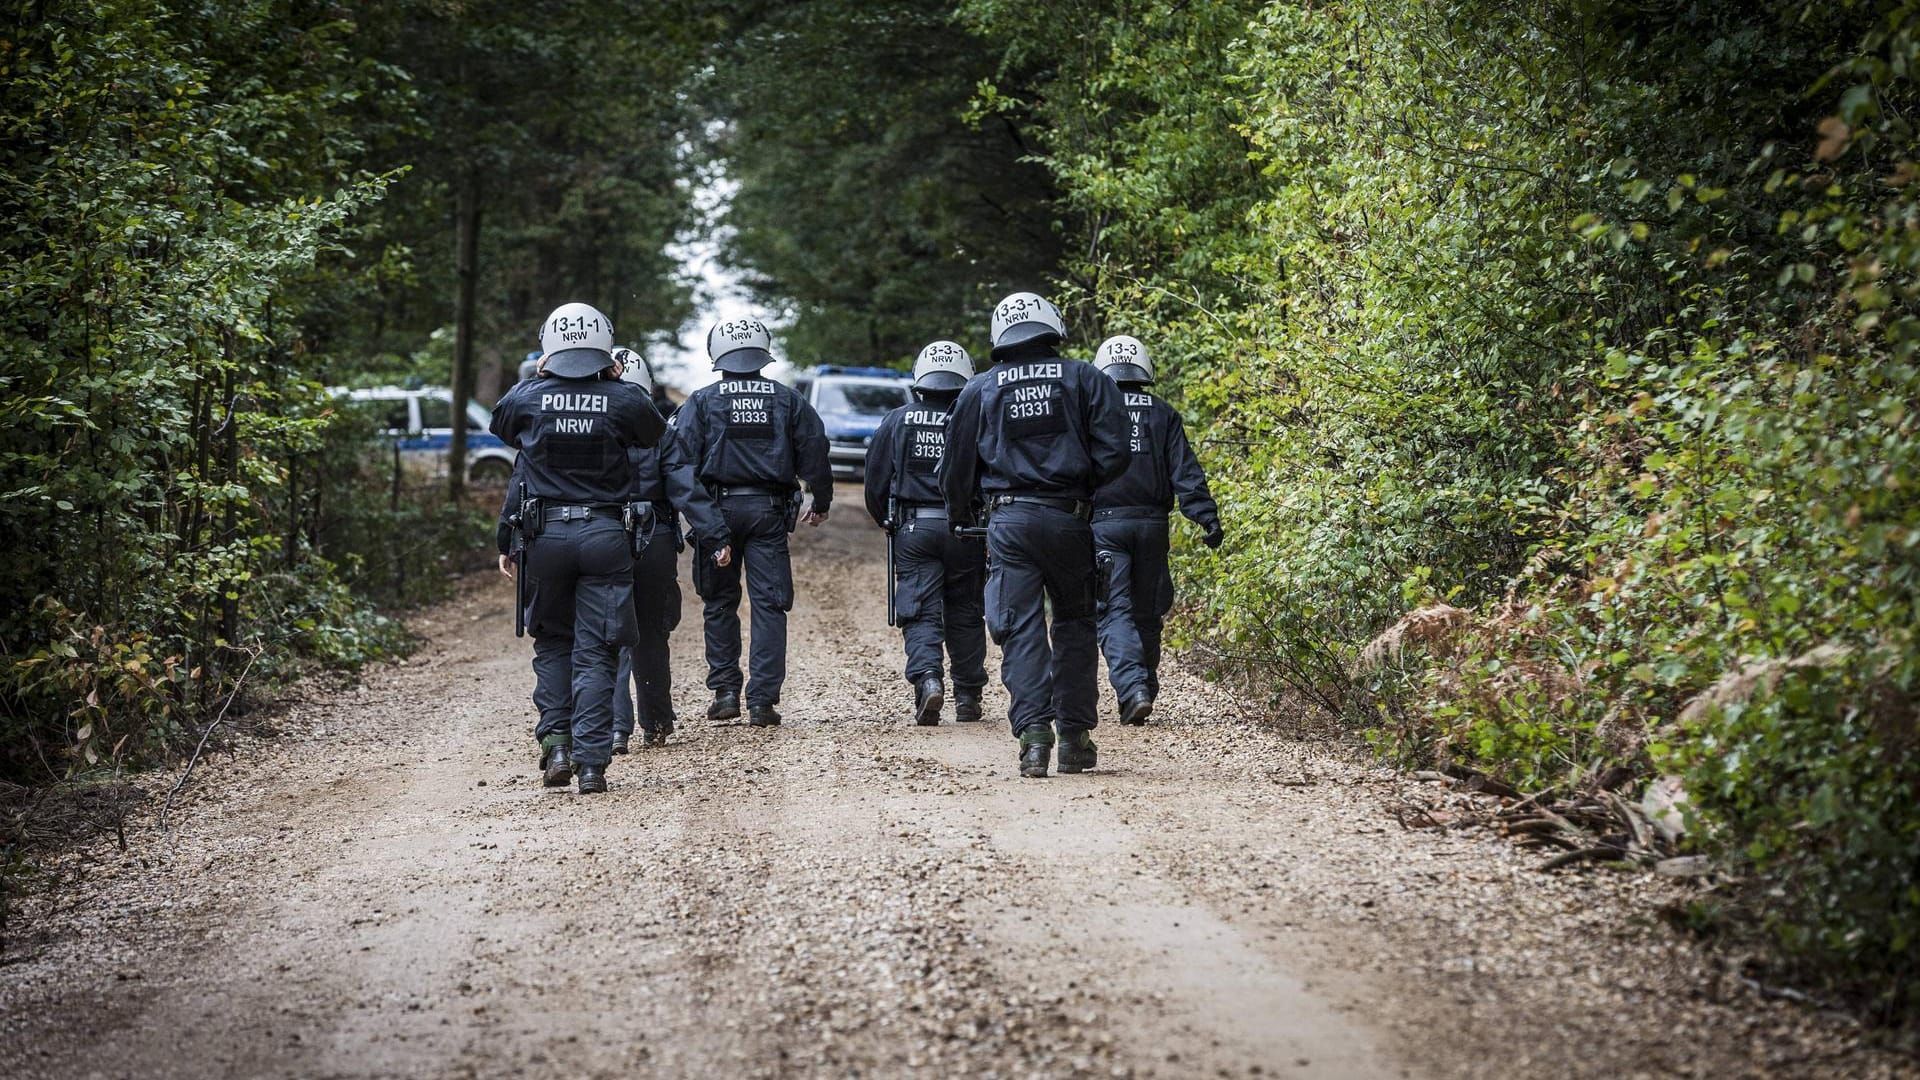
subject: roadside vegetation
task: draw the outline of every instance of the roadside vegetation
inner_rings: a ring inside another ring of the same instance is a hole
[[[714,231],[761,298],[786,313],[796,361],[893,362],[940,336],[983,350],[985,303],[1010,288],[1048,287],[1067,304],[1079,349],[1122,331],[1148,342],[1213,474],[1232,537],[1226,552],[1182,551],[1183,639],[1199,656],[1409,766],[1470,772],[1523,793],[1684,791],[1688,845],[1719,868],[1690,919],[1704,931],[1766,934],[1782,977],[1900,1019],[1920,1005],[1920,717],[1916,270],[1920,3],[1711,0],[1683,5],[1407,0],[1086,4],[970,0],[805,3],[318,5],[258,1],[181,9],[159,3],[29,4],[3,41],[0,266],[0,511],[20,546],[0,575],[0,770],[19,780],[105,767],[194,735],[238,686],[307,659],[353,664],[397,646],[373,605],[421,598],[468,534],[460,503],[393,501],[369,429],[345,420],[320,387],[386,379],[427,357],[487,401],[508,377],[530,324],[562,292],[598,297],[631,339],[671,335],[692,308],[665,252],[674,237]],[[733,185],[718,221],[696,220],[688,185],[719,174]]]
[[[1118,331],[1147,340],[1197,430],[1234,538],[1223,558],[1191,545],[1182,560],[1187,644],[1285,701],[1368,737],[1390,760],[1474,771],[1524,792],[1626,791],[1675,775],[1690,801],[1690,846],[1716,855],[1727,882],[1692,917],[1710,930],[1764,926],[1790,962],[1780,975],[1830,984],[1892,1017],[1912,1009],[1920,960],[1920,749],[1913,628],[1920,619],[1915,340],[1915,4],[1725,1],[1683,5],[1385,2],[1044,4],[971,1],[890,5],[917,18],[941,12],[968,35],[886,93],[833,80],[808,81],[807,108],[856,114],[845,154],[906,145],[921,119],[887,104],[937,92],[959,60],[995,59],[966,104],[972,131],[1007,134],[1050,175],[1055,272],[1082,349]],[[821,203],[865,227],[875,211],[840,198],[839,170],[743,173],[742,205]],[[739,245],[749,264],[776,266],[776,252],[838,249],[805,218],[747,218]],[[984,292],[1029,284],[996,273],[997,251],[1023,250],[1021,222],[1009,215],[945,246],[948,267],[986,263]],[[983,346],[978,303],[923,331]],[[787,24],[849,28],[841,4],[789,8]],[[899,205],[923,186],[911,167],[868,174]],[[828,308],[803,308],[803,327],[840,318]],[[822,152],[811,131],[790,152]]]

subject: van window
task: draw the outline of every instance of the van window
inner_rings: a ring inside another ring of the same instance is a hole
[[[447,429],[451,426],[450,413],[450,402],[446,399],[433,396],[422,396],[417,399],[420,411],[422,428],[430,430]]]

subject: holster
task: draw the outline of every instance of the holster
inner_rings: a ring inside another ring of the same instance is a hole
[[[649,544],[655,521],[656,511],[650,502],[635,502],[626,504],[622,507],[622,523],[629,536],[632,554],[636,557],[640,556]]]
[[[797,527],[801,507],[805,498],[801,491],[796,489],[789,495],[784,512],[784,521],[785,531],[790,534],[794,532]]]

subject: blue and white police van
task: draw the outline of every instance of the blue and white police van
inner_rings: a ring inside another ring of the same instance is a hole
[[[452,394],[445,387],[386,387],[354,389],[333,388],[332,393],[373,412],[386,437],[393,440],[404,462],[412,468],[437,476],[446,476],[448,448],[452,437]],[[490,410],[474,401],[467,401],[467,482],[477,485],[503,485],[509,482],[516,452],[488,431]]]
[[[823,420],[829,442],[829,454],[835,479],[863,479],[865,454],[881,419],[894,409],[911,402],[911,374],[890,368],[819,365],[796,376],[793,386],[812,404]]]

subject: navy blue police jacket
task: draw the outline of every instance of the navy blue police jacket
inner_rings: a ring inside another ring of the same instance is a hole
[[[876,523],[885,524],[887,501],[891,495],[904,505],[944,506],[944,499],[938,484],[938,472],[947,444],[946,426],[955,401],[951,395],[940,395],[895,408],[881,420],[868,448],[864,464],[864,492],[866,507]]]
[[[1129,439],[1130,425],[1121,391],[1113,381],[1084,362],[1045,356],[1000,362],[968,382],[959,395],[949,421],[947,446],[938,482],[952,525],[972,524],[976,496],[1023,494],[1088,501],[1099,487],[1121,475],[1130,461]]]
[[[654,447],[666,430],[666,424],[654,407],[648,394],[635,384],[595,377],[567,378],[548,376],[518,382],[495,406],[489,429],[507,445],[521,452],[518,459],[529,493],[551,506],[574,505],[613,507],[629,502],[635,480],[627,449]]]
[[[672,423],[684,442],[696,476],[710,490],[741,486],[793,490],[803,480],[812,494],[812,510],[826,514],[831,504],[833,484],[824,425],[817,411],[797,391],[759,373],[727,376],[694,392],[675,414]]]
[[[708,491],[696,478],[691,457],[677,431],[670,428],[654,449],[630,448],[628,454],[634,477],[633,501],[667,505],[684,514],[696,539],[715,548],[731,546],[730,530]]]
[[[1162,399],[1137,387],[1124,387],[1123,396],[1130,421],[1130,462],[1119,476],[1098,488],[1093,499],[1094,510],[1130,511],[1153,511],[1163,516],[1174,510],[1176,495],[1181,513],[1210,532],[1219,522],[1218,507],[1210,493],[1204,471],[1191,448],[1180,414]]]

